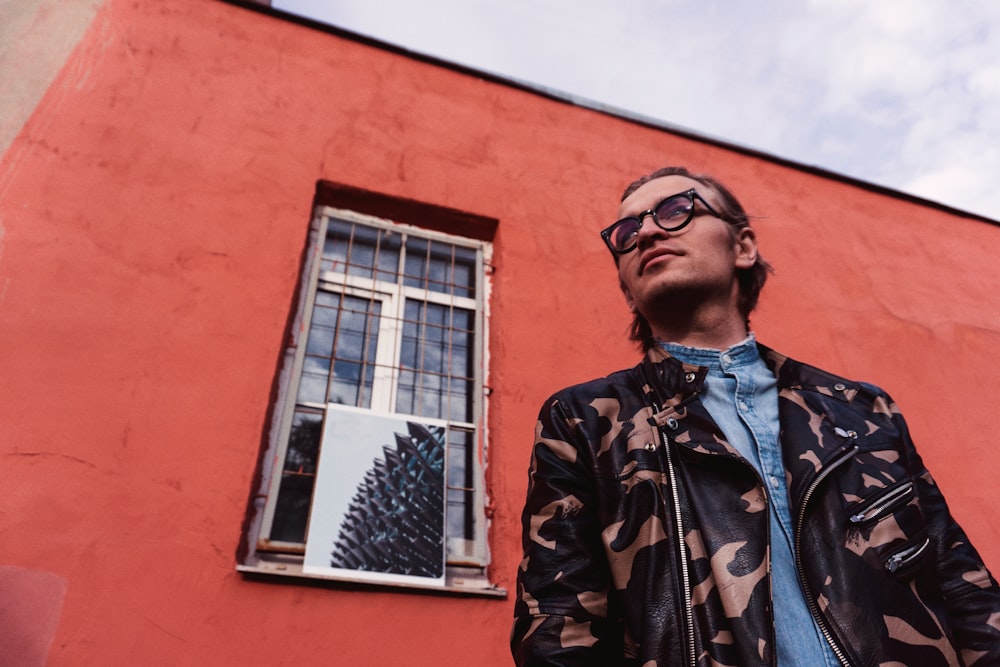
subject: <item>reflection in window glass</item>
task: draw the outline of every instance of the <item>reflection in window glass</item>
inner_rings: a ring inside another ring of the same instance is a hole
[[[381,307],[381,302],[352,296],[321,291],[317,293],[307,343],[298,395],[298,403],[336,403],[370,408]]]
[[[325,242],[321,266],[323,270],[382,281],[393,282],[397,280],[401,241],[401,235],[390,230],[364,226],[337,219],[331,219],[328,228],[328,234]]]
[[[445,293],[451,293],[452,279],[450,268],[452,265],[452,258],[450,252],[450,247],[442,247],[442,244],[432,243],[432,251],[428,261],[428,269],[427,274],[428,284],[427,288],[433,291]]]
[[[476,256],[475,250],[419,238],[409,238],[406,243],[406,258],[404,272],[404,284],[434,292],[469,298],[475,297],[476,283],[475,278]]]
[[[270,538],[275,541],[302,542],[304,538],[314,482],[322,424],[322,412],[309,411],[300,409],[295,412],[284,465]]]
[[[471,331],[454,329],[454,321],[468,325],[472,314],[465,310],[443,305],[407,300],[402,332],[399,381],[396,408],[396,412],[463,421],[471,421],[472,380],[469,349],[467,343]]]
[[[452,268],[453,274],[452,283],[454,287],[454,295],[459,296],[473,298],[475,294],[476,284],[475,276],[476,260],[476,253],[473,249],[455,246],[454,251],[454,262]]]
[[[269,500],[273,509],[268,539],[279,544],[266,548],[295,551],[306,539],[319,451],[328,403],[446,421],[446,541],[449,556],[465,565],[485,559],[481,500],[477,506],[478,437],[475,392],[477,333],[477,271],[480,249],[429,238],[406,228],[390,228],[329,216],[321,254],[318,279],[310,288],[312,303],[303,349],[297,350],[298,375],[293,380],[294,409],[276,497]]]
[[[426,288],[426,269],[427,255],[429,250],[430,244],[429,240],[418,238],[409,238],[406,244],[406,256],[404,272],[404,285],[409,287]]]
[[[473,500],[474,484],[473,476],[475,448],[472,432],[460,429],[451,429],[448,433],[447,470],[447,511],[448,533],[450,537],[464,540],[473,540],[476,514]],[[456,540],[452,544],[460,544],[461,540]]]

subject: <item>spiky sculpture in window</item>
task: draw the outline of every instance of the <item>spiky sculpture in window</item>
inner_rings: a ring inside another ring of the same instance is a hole
[[[366,474],[350,504],[332,551],[331,566],[356,570],[439,578],[443,575],[444,471],[444,429],[407,422],[408,434],[395,433],[396,446],[383,445],[384,459],[376,459]]]

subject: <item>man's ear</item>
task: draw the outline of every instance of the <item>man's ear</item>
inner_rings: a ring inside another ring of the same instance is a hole
[[[755,231],[749,227],[743,227],[736,230],[735,237],[736,244],[735,248],[736,252],[735,265],[737,269],[749,269],[754,265],[758,257],[758,249]]]

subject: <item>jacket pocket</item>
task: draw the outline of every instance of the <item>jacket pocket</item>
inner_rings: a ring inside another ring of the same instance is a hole
[[[852,509],[849,519],[852,524],[860,526],[870,525],[888,516],[911,501],[915,494],[914,486],[912,480],[906,480],[901,483],[896,484],[886,488],[876,495],[861,502]]]
[[[928,536],[924,535],[908,541],[885,555],[883,562],[886,569],[896,577],[900,579],[908,579],[916,572],[929,550],[930,541]]]
[[[848,508],[848,542],[851,549],[858,553],[870,550],[868,556],[873,564],[878,563],[897,580],[904,581],[914,576],[928,553],[928,526],[922,511],[913,479],[905,478],[887,487],[879,489],[871,496]]]

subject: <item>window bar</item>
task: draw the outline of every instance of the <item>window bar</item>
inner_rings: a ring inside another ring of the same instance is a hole
[[[328,403],[330,398],[330,388],[336,377],[336,366],[338,359],[338,352],[342,331],[342,326],[346,304],[346,293],[343,289],[337,291],[338,299],[338,311],[334,326],[334,333],[330,358],[330,368],[327,380],[326,396],[324,402]],[[352,264],[352,255],[356,225],[352,224],[346,238],[346,246],[344,254],[344,276],[350,275]],[[361,392],[360,388],[354,399],[354,404],[358,407]]]
[[[425,259],[421,281],[424,292],[423,305],[420,316],[421,320],[418,326],[419,338],[419,357],[417,361],[418,371],[416,375],[419,379],[419,383],[415,382],[415,395],[415,408],[422,413],[424,404],[424,388],[426,384],[425,357],[427,346],[428,318],[429,304],[428,293],[430,286],[431,249],[434,243],[429,240],[426,244]]]
[[[367,383],[369,361],[369,352],[372,341],[372,329],[375,319],[372,315],[374,311],[375,291],[373,290],[369,293],[368,302],[368,311],[365,316],[365,321],[363,334],[362,355],[359,380],[359,396],[356,406],[362,408],[365,404],[365,395],[374,393],[374,373],[371,386]],[[381,230],[376,229],[375,243],[373,249],[371,272],[373,286],[377,277],[377,270],[382,234]],[[356,226],[352,227],[352,237]],[[372,406],[371,399],[367,405]]]
[[[449,295],[447,315],[445,370],[443,381],[446,389],[445,396],[445,410],[450,420],[452,416],[452,389],[453,377],[452,373],[453,363],[455,327],[455,295],[456,291],[455,278],[456,246],[450,245],[450,261],[446,273],[446,278]],[[465,487],[468,479],[468,457],[469,441],[468,434],[463,428],[463,465],[464,477],[461,481],[451,479],[449,474],[446,484],[446,497],[450,496],[452,489],[460,494],[461,502],[454,509],[462,513],[462,533],[459,537],[464,541],[470,538],[472,532],[469,520],[470,503],[466,492],[457,486]],[[449,438],[449,445],[446,451],[446,470],[451,470],[450,459],[458,454],[453,446],[452,438]],[[446,519],[454,504],[449,500],[446,504]],[[468,420],[468,415],[463,415],[463,422]]]
[[[446,390],[444,394],[445,400],[445,413],[451,419],[452,411],[452,367],[454,332],[455,285],[454,280],[456,246],[450,245],[450,260],[446,271],[445,278],[449,293],[447,320],[445,331],[447,338],[442,381]]]
[[[399,385],[402,368],[402,347],[405,341],[405,314],[406,298],[402,288],[405,282],[406,268],[406,261],[409,249],[408,245],[409,235],[404,232],[400,232],[399,250],[393,283],[394,290],[398,297],[395,301],[395,308],[386,316],[393,318],[393,326],[396,332],[394,340],[394,348],[392,356],[392,365],[388,370],[391,378],[389,392],[387,398],[387,409],[394,413],[398,412],[398,403],[400,391]]]

